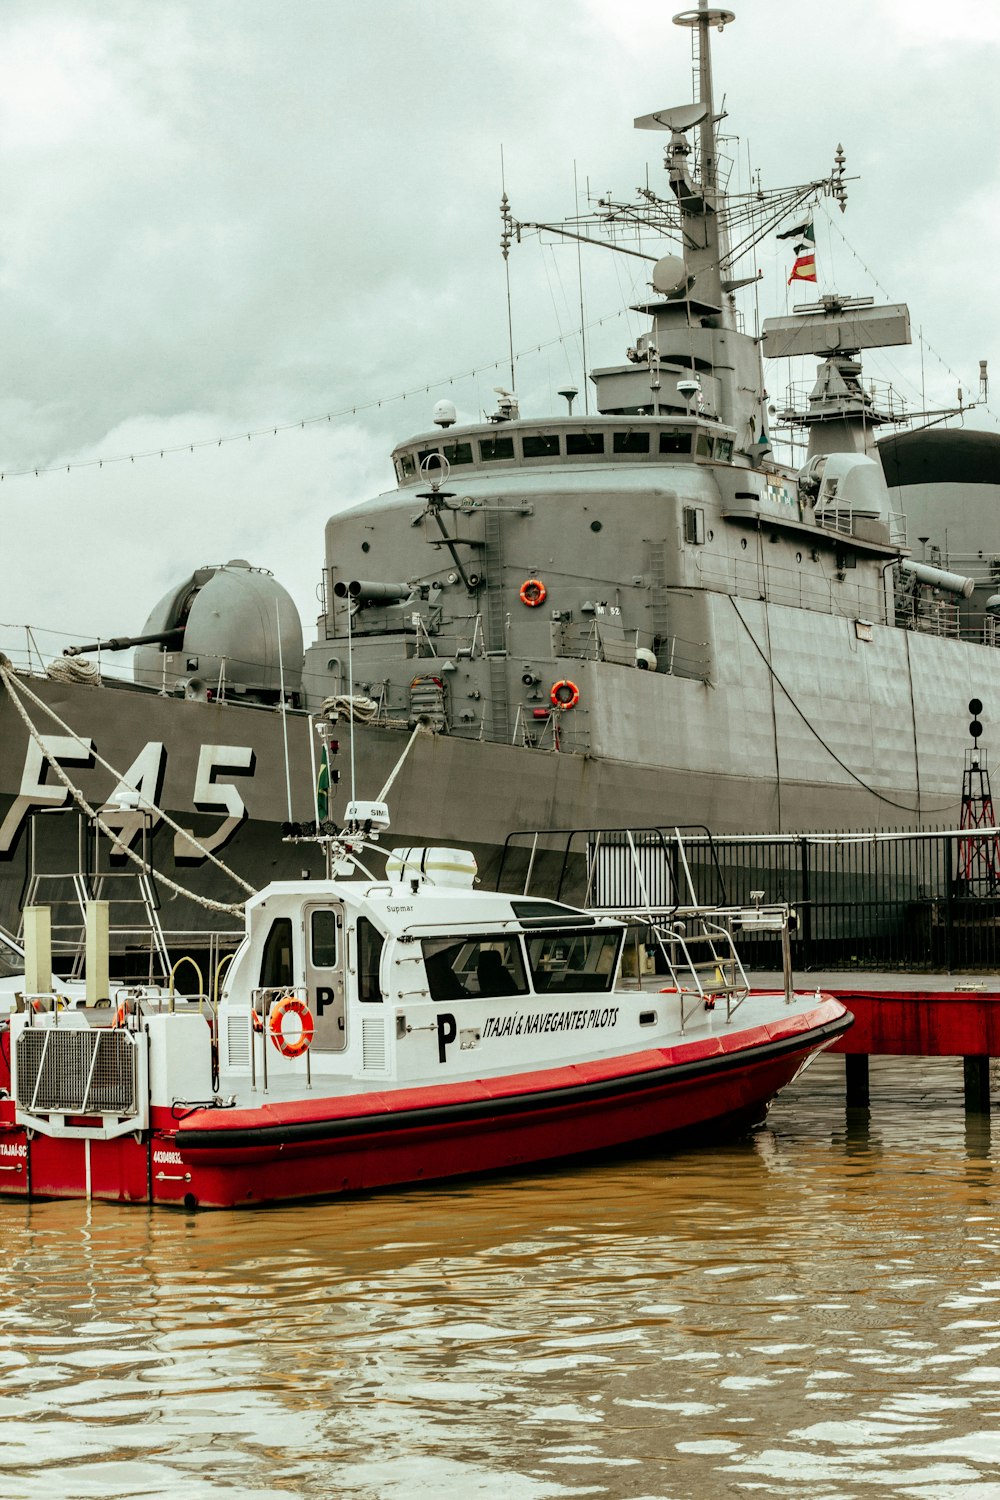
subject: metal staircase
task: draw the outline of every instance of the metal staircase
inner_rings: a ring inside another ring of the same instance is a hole
[[[489,739],[507,743],[511,738],[509,678],[503,586],[502,514],[496,509],[487,509],[484,514],[485,544],[483,557],[486,588],[486,605],[484,628],[490,682]]]
[[[140,960],[146,973],[131,976],[146,983],[166,983],[172,970],[160,918],[149,858],[152,815],[142,814],[139,856],[142,863],[119,869],[110,865],[115,846],[92,821],[73,809],[32,811],[28,823],[27,871],[21,908],[45,904],[52,911],[52,955],[66,978],[79,979],[83,977],[86,951],[86,908],[88,901],[107,901],[111,909],[111,925],[117,938]],[[36,819],[57,816],[78,819],[76,868],[68,869],[42,869],[41,840]],[[23,916],[18,937],[23,938]]]

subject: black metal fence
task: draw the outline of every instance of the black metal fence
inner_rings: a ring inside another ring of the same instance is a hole
[[[752,891],[763,892],[764,902],[785,901],[794,909],[793,962],[797,970],[1000,970],[1000,840],[994,833],[944,831],[811,835],[792,838],[715,839],[695,856],[709,868],[722,867],[730,904],[750,904]],[[765,933],[745,935],[740,944],[746,966],[760,969],[780,967],[779,947]]]
[[[713,837],[701,829],[679,830],[685,858],[701,901],[708,905],[751,906],[755,900],[787,903],[793,909],[792,954],[795,970],[1000,971],[1000,837],[995,830],[910,830],[774,836]],[[606,848],[624,848],[624,830],[547,830],[543,836],[514,833],[507,841],[497,884],[502,889],[525,889],[582,905],[598,895],[586,852],[598,840]],[[678,903],[685,904],[677,874],[676,832],[672,829],[636,830],[639,869],[650,860],[642,885],[660,903],[654,857],[659,849]],[[747,969],[769,970],[781,967],[780,940],[763,930],[741,934],[740,952]],[[625,876],[617,875],[617,903],[641,906],[639,895],[630,900]]]

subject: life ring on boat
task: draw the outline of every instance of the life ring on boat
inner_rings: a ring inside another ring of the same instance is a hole
[[[550,693],[550,701],[553,707],[563,711],[575,708],[579,701],[580,695],[577,685],[570,680],[565,679],[553,684]]]
[[[547,596],[547,588],[541,580],[531,578],[522,583],[519,592],[520,601],[526,606],[533,608],[543,604]]]
[[[287,995],[271,1006],[268,1017],[268,1028],[272,1042],[282,1055],[289,1058],[298,1058],[310,1047],[314,1032],[314,1023],[311,1011],[302,999],[294,995]],[[289,1016],[297,1016],[299,1023],[298,1034],[286,1035],[284,1025]]]

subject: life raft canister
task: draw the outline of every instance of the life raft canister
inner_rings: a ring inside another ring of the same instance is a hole
[[[314,1020],[308,1007],[302,999],[294,995],[287,995],[272,1005],[268,1017],[268,1029],[272,1043],[283,1056],[296,1059],[308,1049],[314,1035]],[[298,1027],[293,1023],[286,1032],[285,1024],[289,1017],[297,1018]]]
[[[542,580],[531,578],[523,582],[519,591],[519,596],[522,603],[528,607],[537,607],[544,603],[547,596],[547,590]]]
[[[569,710],[575,708],[579,701],[580,695],[577,685],[570,680],[564,679],[554,684],[550,692],[550,703],[559,710]]]

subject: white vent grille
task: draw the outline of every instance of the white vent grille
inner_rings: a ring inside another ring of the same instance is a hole
[[[229,1014],[226,1018],[226,1041],[227,1063],[229,1068],[249,1069],[251,1062],[251,1016],[247,1014]]]
[[[386,1067],[385,1025],[381,1017],[363,1017],[362,1022],[362,1059],[364,1071],[384,1072]]]
[[[16,1097],[18,1108],[31,1113],[135,1115],[138,1111],[136,1100],[136,1049],[133,1037],[123,1029],[68,1029],[29,1027],[18,1037],[16,1047],[17,1082]]]

